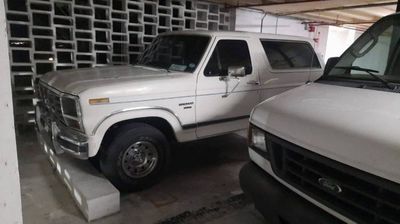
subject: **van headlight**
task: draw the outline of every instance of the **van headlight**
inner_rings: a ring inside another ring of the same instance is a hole
[[[252,125],[250,125],[248,133],[249,147],[260,150],[267,153],[268,151],[266,143],[266,134],[263,130],[256,127]]]
[[[79,98],[75,96],[66,94],[61,95],[61,102],[62,114],[65,122],[67,126],[80,131],[83,131],[82,117],[81,112],[79,101]]]

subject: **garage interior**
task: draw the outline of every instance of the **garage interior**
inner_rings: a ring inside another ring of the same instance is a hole
[[[4,0],[4,6],[0,6],[1,28],[8,31],[1,39],[2,54],[3,82],[2,107],[0,111],[3,133],[7,133],[0,140],[8,150],[0,153],[1,168],[5,174],[0,174],[0,186],[7,197],[1,197],[10,205],[0,213],[0,219],[8,223],[111,223],[162,223],[166,224],[181,223],[265,223],[264,219],[255,209],[251,201],[245,197],[239,185],[238,174],[241,167],[249,160],[245,131],[193,142],[174,145],[172,166],[166,177],[157,185],[139,192],[118,194],[118,211],[92,220],[81,209],[63,181],[57,174],[57,168],[52,167],[49,156],[40,148],[35,131],[36,80],[47,72],[70,69],[134,64],[158,34],[171,31],[193,30],[238,31],[300,36],[312,39],[317,52],[326,62],[329,57],[340,56],[365,30],[382,17],[396,12],[399,2],[391,0],[230,0],[199,1],[194,0]],[[79,161],[82,167],[94,166],[87,161]],[[87,175],[100,175],[94,167]],[[96,185],[87,186],[95,191]]]

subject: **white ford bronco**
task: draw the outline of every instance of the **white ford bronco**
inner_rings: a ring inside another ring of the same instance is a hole
[[[251,162],[243,167],[240,174],[241,185],[244,191],[253,198],[257,209],[272,223],[291,224],[320,223],[385,223],[390,224],[400,223],[400,46],[400,14],[394,14],[380,20],[366,31],[340,58],[333,58],[328,61],[323,76],[317,81],[289,91],[269,99],[255,107],[250,118],[249,147]]]
[[[83,69],[51,72],[40,78],[38,85],[37,125],[41,136],[57,154],[64,152],[81,159],[98,158],[101,171],[114,185],[124,190],[140,189],[155,183],[169,164],[169,142],[184,142],[219,135],[247,128],[249,115],[253,107],[265,99],[287,90],[317,79],[322,75],[321,63],[315,53],[309,40],[296,37],[236,32],[183,31],[159,35],[146,50],[136,65]]]

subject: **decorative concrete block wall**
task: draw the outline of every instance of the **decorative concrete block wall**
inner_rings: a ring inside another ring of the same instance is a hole
[[[190,30],[230,30],[230,14],[223,5],[193,0],[78,0],[6,0],[6,8],[12,78],[17,126],[21,128],[30,123],[34,123],[34,80],[49,71],[78,68],[135,63],[138,57],[157,35],[167,31]]]

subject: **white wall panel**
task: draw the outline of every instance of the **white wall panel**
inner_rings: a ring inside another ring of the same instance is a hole
[[[6,50],[8,47],[7,36],[6,32],[0,32],[0,59],[0,68],[1,72],[0,81],[0,143],[1,146],[0,151],[0,222],[6,224],[17,224],[22,223],[21,203],[20,186],[18,167],[16,145],[14,126],[13,106],[11,84],[8,51]],[[0,30],[6,30],[6,26],[4,4],[0,3]]]
[[[316,27],[315,32],[309,32],[307,26],[300,20],[284,17],[278,17],[271,15],[267,15],[264,19],[262,30],[263,33],[277,34],[298,36],[316,39],[314,46],[317,52],[323,56],[325,55],[326,44],[327,38],[328,30],[326,26]],[[261,23],[264,13],[254,10],[240,8],[236,10],[236,20],[235,29],[238,31],[257,32],[261,32]]]

